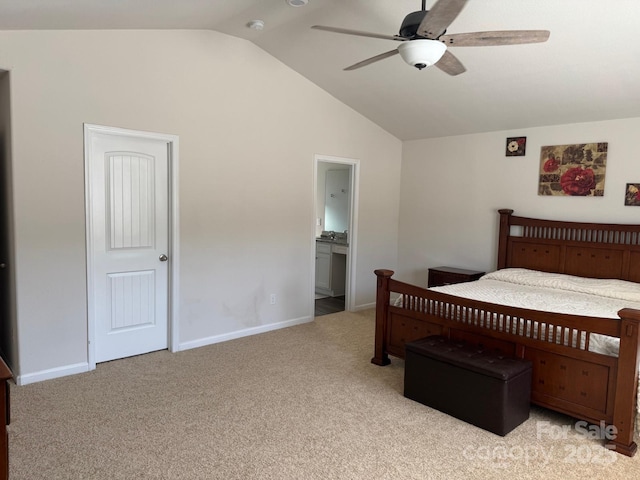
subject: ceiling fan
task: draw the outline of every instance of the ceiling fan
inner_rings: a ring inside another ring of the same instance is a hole
[[[451,47],[512,45],[544,42],[549,38],[550,32],[546,30],[520,30],[492,31],[452,34],[446,34],[446,30],[464,7],[468,0],[437,0],[430,10],[426,10],[426,0],[422,0],[422,10],[410,13],[403,20],[398,35],[387,35],[327,26],[315,25],[310,28],[337,33],[392,40],[402,42],[398,48],[375,56],[343,69],[348,71],[357,69],[395,55],[399,53],[406,62],[420,70],[426,67],[433,65],[450,75],[458,75],[466,70],[462,64],[447,48]]]

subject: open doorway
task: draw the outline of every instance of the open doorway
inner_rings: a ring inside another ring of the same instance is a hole
[[[355,247],[355,194],[357,182],[357,161],[349,159],[316,155],[315,161],[315,187],[314,270],[314,317],[351,309],[351,285]]]
[[[14,218],[11,131],[10,86],[10,72],[0,70],[0,354],[14,374],[18,375],[19,371],[18,357],[15,271],[15,250],[13,230]]]

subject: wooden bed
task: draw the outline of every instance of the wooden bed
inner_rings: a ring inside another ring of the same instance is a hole
[[[618,311],[619,319],[586,317],[509,307],[452,296],[395,280],[391,270],[376,270],[377,282],[375,352],[371,362],[380,366],[390,364],[389,355],[404,358],[404,343],[430,335],[444,335],[452,339],[469,341],[514,356],[531,360],[533,364],[532,403],[596,424],[614,425],[617,430],[616,438],[607,442],[611,449],[628,456],[633,456],[637,449],[634,436],[640,354],[639,343],[640,310],[626,308]],[[499,210],[500,218],[497,268],[522,268],[596,278],[614,278],[640,283],[640,225],[604,224],[554,221],[513,216],[513,210]],[[618,358],[589,351],[589,337],[591,333],[620,338]],[[523,335],[521,326],[527,322],[538,322],[536,335]],[[405,306],[393,306],[391,293],[402,294]],[[498,317],[503,320],[502,328],[490,319]],[[574,340],[586,337],[586,343]]]

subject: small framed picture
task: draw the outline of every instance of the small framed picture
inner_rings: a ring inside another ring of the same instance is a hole
[[[506,156],[524,156],[526,149],[526,137],[508,137],[506,140],[506,150],[505,152]]]
[[[625,206],[640,206],[640,183],[626,183],[625,200]]]

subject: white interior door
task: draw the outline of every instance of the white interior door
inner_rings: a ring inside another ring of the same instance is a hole
[[[166,140],[108,133],[92,132],[86,144],[88,195],[90,271],[89,285],[90,323],[93,316],[93,350],[96,363],[167,348],[169,336],[169,226],[169,150]]]

